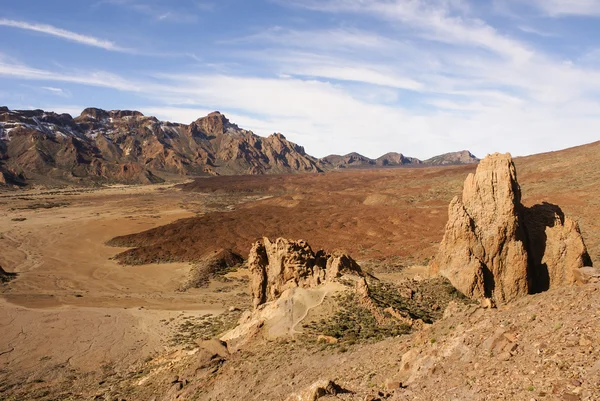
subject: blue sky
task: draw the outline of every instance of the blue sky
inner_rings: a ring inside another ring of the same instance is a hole
[[[13,108],[39,108],[78,115],[83,108],[91,106],[107,109],[135,109],[166,120],[188,123],[216,109],[224,113],[234,122],[262,136],[279,131],[315,156],[357,151],[373,158],[392,150],[420,158],[467,148],[479,156],[498,151],[522,155],[564,148],[600,139],[600,0],[219,0],[93,0],[26,1],[3,1],[0,17],[0,104]]]

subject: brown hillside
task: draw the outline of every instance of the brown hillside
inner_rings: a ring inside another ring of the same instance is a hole
[[[319,248],[344,249],[364,261],[377,259],[404,264],[425,262],[435,253],[447,219],[447,205],[451,198],[460,193],[463,180],[475,165],[444,168],[352,171],[305,176],[225,177],[199,179],[182,187],[184,191],[222,193],[232,196],[246,194],[269,196],[261,201],[238,205],[237,209],[186,219],[145,232],[116,238],[111,241],[112,245],[136,247],[119,255],[119,261],[132,264],[172,260],[197,260],[209,250],[228,247],[245,256],[253,241],[262,236],[302,238]],[[600,260],[600,201],[596,198],[600,190],[600,141],[571,149],[515,159],[523,194],[523,202],[527,207],[545,201],[561,205],[565,213],[579,221],[592,260]]]

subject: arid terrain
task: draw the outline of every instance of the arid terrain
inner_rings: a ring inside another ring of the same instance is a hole
[[[475,164],[444,167],[331,171],[317,174],[213,177],[175,184],[48,189],[38,188],[0,192],[0,267],[19,276],[0,286],[0,399],[11,400],[226,400],[283,400],[320,379],[332,380],[344,390],[321,399],[370,400],[596,400],[600,399],[600,364],[589,362],[600,360],[600,287],[597,283],[558,289],[526,297],[494,309],[484,309],[477,304],[444,298],[438,305],[424,303],[418,307],[435,313],[437,321],[419,330],[375,336],[364,341],[317,342],[309,334],[309,321],[318,324],[322,316],[312,316],[308,307],[302,335],[285,339],[256,341],[237,353],[222,355],[218,349],[205,358],[208,346],[200,341],[211,339],[234,327],[242,312],[253,308],[244,264],[211,276],[207,286],[179,291],[195,264],[218,249],[229,249],[247,259],[252,244],[260,237],[306,239],[314,249],[343,250],[385,285],[397,285],[409,278],[423,279],[427,274],[425,267],[436,253],[444,232],[450,200],[461,192],[466,175],[476,170]],[[594,265],[600,262],[600,142],[566,150],[515,159],[525,207],[547,202],[560,205],[565,214],[577,221]],[[334,297],[326,294],[317,302],[326,310],[335,307]],[[416,286],[414,292],[428,299],[427,289]]]

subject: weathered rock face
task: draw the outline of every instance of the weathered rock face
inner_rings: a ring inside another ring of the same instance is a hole
[[[470,174],[465,181],[462,198],[455,197],[449,205],[449,218],[439,251],[432,263],[432,271],[448,278],[457,289],[473,299],[491,298],[498,303],[504,303],[524,295],[545,290],[552,287],[576,282],[576,270],[591,263],[576,222],[564,217],[557,205],[538,205],[528,209],[520,203],[521,195],[514,164],[509,154],[493,154],[485,158],[479,165],[475,174]]]
[[[581,280],[580,269],[585,266],[592,266],[592,262],[589,256],[578,226],[577,222],[566,216],[558,206],[546,203],[524,209],[525,228],[529,242],[529,254],[532,265],[532,292],[540,292],[562,285],[575,283]]]
[[[307,242],[302,240],[292,241],[282,238],[272,241],[267,238],[253,244],[248,259],[248,265],[251,276],[250,282],[254,308],[267,302],[276,300],[286,289],[297,287],[308,288],[317,286],[326,281],[331,281],[343,274],[350,273],[362,276],[362,271],[356,262],[350,257],[341,253],[328,254],[323,251],[319,251],[315,254]]]

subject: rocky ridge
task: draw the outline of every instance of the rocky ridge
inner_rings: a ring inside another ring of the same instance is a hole
[[[107,111],[95,108],[87,108],[77,117],[38,110],[21,110],[13,111],[3,106],[0,111],[0,181],[13,184],[31,181],[62,183],[118,182],[125,183],[151,183],[163,181],[159,175],[167,174],[184,175],[216,175],[315,172],[322,171],[318,160],[306,154],[303,148],[289,141],[281,134],[274,134],[266,138],[260,137],[231,123],[222,113],[214,112],[187,125],[160,121],[154,117],[145,116],[138,111],[120,110]]]
[[[516,170],[510,154],[493,154],[485,158],[479,165],[475,174],[469,174],[464,185],[462,198],[454,197],[449,206],[449,217],[445,233],[438,252],[431,265],[432,272],[447,277],[456,288],[469,297],[480,300],[488,299],[496,303],[504,303],[525,295],[535,293],[585,280],[583,267],[592,265],[577,223],[564,215],[560,207],[546,203],[527,208],[521,204],[521,190],[517,180]]]

